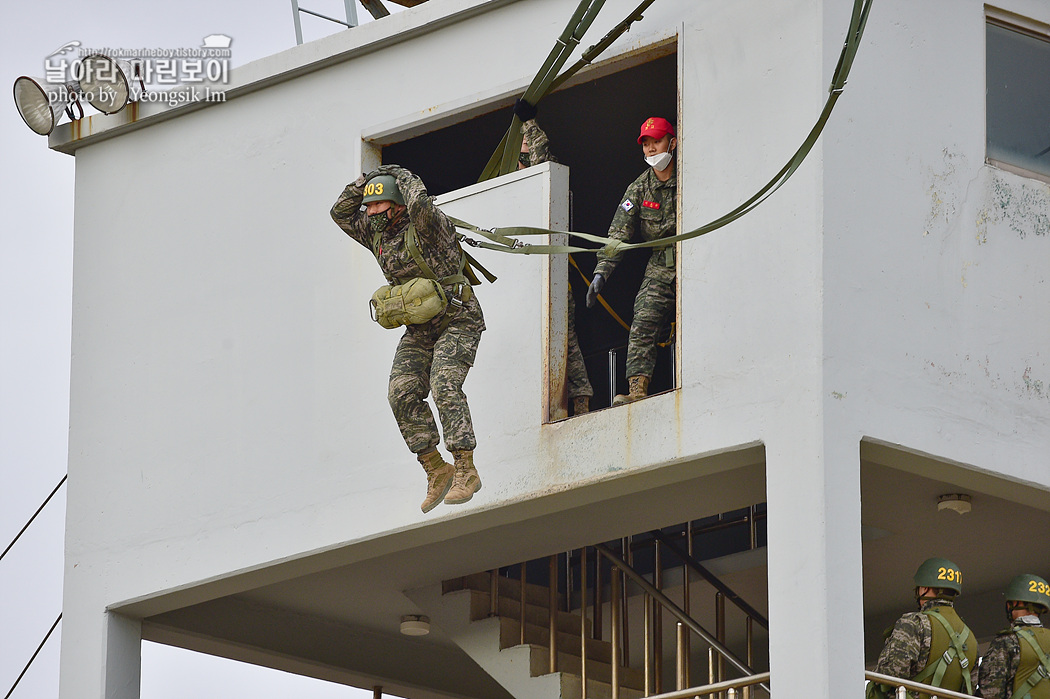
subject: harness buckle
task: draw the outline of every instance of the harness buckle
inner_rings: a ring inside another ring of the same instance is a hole
[[[1050,679],[1050,674],[1046,666],[1040,664],[1036,671],[1040,675],[1045,679]]]
[[[969,661],[967,657],[963,656],[961,657],[960,658],[960,665],[962,669],[966,669],[969,665]]]
[[[525,243],[520,240],[515,239],[513,245],[510,247],[513,249],[520,249],[525,248],[530,246],[530,244]]]
[[[473,247],[480,247],[480,243],[473,239],[465,236],[461,236],[461,241]]]
[[[954,659],[954,657],[951,652],[950,648],[943,653],[942,658],[944,662],[948,665],[950,665]]]
[[[462,308],[464,304],[461,297],[464,286],[463,282],[455,284],[454,289],[454,294],[449,300],[450,304],[458,308]]]

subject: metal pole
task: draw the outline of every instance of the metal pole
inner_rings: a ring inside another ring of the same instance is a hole
[[[608,367],[609,389],[609,396],[610,406],[613,402],[616,394],[616,369],[617,349],[610,349],[608,355]]]
[[[603,558],[596,554],[595,591],[593,605],[594,608],[593,619],[592,633],[595,640],[601,640],[603,635],[603,600],[602,565]]]
[[[549,657],[550,673],[558,672],[557,645],[557,616],[558,612],[557,605],[558,562],[556,555],[550,555],[549,560],[549,591],[548,598],[549,614],[548,618],[549,626]]]
[[[716,638],[724,647],[725,643],[725,596],[720,592],[716,592]],[[717,670],[717,681],[720,682],[725,679],[725,663],[724,658],[720,655],[718,659]]]
[[[584,546],[580,551],[581,566],[580,567],[580,585],[581,595],[580,599],[581,621],[580,630],[581,652],[581,699],[587,699],[587,635],[586,631],[587,587],[587,550]]]
[[[293,16],[294,27],[297,45],[301,45],[303,42],[299,9],[298,0],[291,0],[291,4]]]
[[[688,632],[683,626],[685,654],[685,667],[684,678],[685,686],[691,686],[691,637]],[[691,570],[683,558],[684,592],[684,611],[689,615],[691,595],[690,586]],[[692,534],[692,522],[687,520],[685,531],[687,542],[686,550],[691,558],[694,554],[694,544]]]
[[[753,651],[753,620],[749,615],[746,619],[746,659],[749,667],[753,667],[754,654]],[[743,695],[744,699],[752,699],[752,689],[749,685],[748,687],[743,688]]]
[[[620,644],[621,638],[620,631],[620,580],[619,569],[614,565],[610,569],[611,583],[611,640],[612,644],[611,655],[611,683],[612,699],[619,699],[620,653]]]
[[[652,633],[651,624],[651,618],[653,610],[653,599],[646,593],[644,599],[643,622],[643,645],[644,651],[643,655],[644,671],[644,691],[643,696],[647,697],[651,695],[652,679],[652,656],[651,637]]]
[[[526,643],[526,565],[524,562],[520,564],[520,644],[523,645]]]
[[[663,662],[662,640],[663,636],[662,629],[662,608],[659,604],[653,608],[653,643],[655,660],[654,664],[655,682],[655,690],[657,694],[663,692]],[[654,540],[654,583],[656,588],[662,592],[662,558],[659,540]]]
[[[377,685],[373,687],[373,699],[382,699],[383,694],[382,687]]]
[[[347,24],[351,27],[355,27],[358,26],[358,20],[354,0],[344,0]]]
[[[629,611],[626,578],[624,578],[620,596],[617,600],[617,604],[622,605],[621,621],[622,627],[622,634],[621,643],[623,656],[622,661],[624,667],[630,667],[629,632]],[[631,537],[625,537],[621,540],[622,550],[628,566],[633,567],[633,554],[630,543]]]
[[[676,636],[677,640],[676,651],[676,690],[681,690],[686,688],[686,671],[688,666],[687,641],[687,636],[685,628],[681,622],[677,622],[676,627]]]

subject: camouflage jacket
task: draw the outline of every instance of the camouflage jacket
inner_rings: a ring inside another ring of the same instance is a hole
[[[614,217],[607,236],[625,242],[630,242],[638,233],[642,241],[650,241],[676,235],[676,172],[665,182],[661,182],[650,167],[627,188]],[[674,245],[663,248],[653,248],[644,276],[666,284],[673,284],[675,279]],[[623,254],[606,255],[599,251],[597,255],[598,263],[594,271],[608,280]]]
[[[979,688],[976,695],[985,699],[1009,699],[1013,692],[1014,678],[1020,663],[1021,653],[1020,640],[1015,632],[1016,628],[1032,627],[1041,628],[1042,626],[1037,617],[1023,617],[1014,621],[1012,627],[999,632],[992,641],[980,664],[971,674]]]
[[[896,622],[877,661],[874,671],[883,674],[908,679],[920,673],[926,666],[932,642],[932,631],[929,618],[921,613],[937,606],[952,606],[952,603],[940,600],[931,600],[923,603],[919,612],[906,613]]]
[[[557,162],[550,151],[549,142],[548,138],[544,131],[539,126],[535,119],[531,119],[523,123],[522,128],[524,139],[529,149],[529,165],[533,166],[548,162]]]
[[[377,261],[390,284],[402,284],[415,277],[427,276],[414,260],[405,244],[404,235],[410,221],[416,228],[419,251],[423,259],[438,278],[460,274],[462,249],[458,245],[455,228],[448,218],[433,202],[421,180],[408,170],[395,165],[387,165],[382,168],[395,176],[407,207],[407,213],[382,235],[377,249],[373,251],[373,235],[366,213],[362,208],[363,188],[352,183],[346,186],[331,210],[332,219],[351,237],[376,255]]]

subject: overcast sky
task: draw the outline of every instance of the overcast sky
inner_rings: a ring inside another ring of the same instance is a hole
[[[7,88],[6,106],[0,107],[0,398],[0,551],[7,546],[66,473],[70,344],[74,158],[48,150],[47,139],[34,133],[21,121]],[[233,38],[231,65],[235,67],[296,45],[290,0],[140,0],[136,2],[43,0],[6,3],[0,23],[2,82],[9,87],[19,75],[44,77],[44,59],[69,41],[80,41],[84,47],[151,48],[199,47],[207,34],[224,34]],[[0,692],[6,694],[62,608],[64,487],[0,563]],[[142,699],[251,699],[355,697],[372,696],[365,692],[147,643],[143,647]],[[57,695],[61,623],[13,694],[11,699],[56,699]],[[303,32],[307,41],[341,30],[340,26],[303,14]],[[301,6],[337,18],[345,17],[341,0],[301,0]],[[356,9],[362,22],[372,18],[359,4]]]

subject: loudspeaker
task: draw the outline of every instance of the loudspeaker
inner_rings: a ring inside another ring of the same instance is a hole
[[[14,83],[13,89],[15,105],[21,117],[32,130],[41,135],[49,135],[57,124],[63,110],[67,113],[71,120],[83,117],[83,109],[79,102],[79,86],[74,82],[62,84],[52,84],[41,78],[34,78],[21,75]],[[75,118],[72,109],[74,105],[80,112],[80,116]]]
[[[113,114],[124,108],[129,101],[137,101],[144,87],[139,66],[126,61],[101,54],[91,54],[80,60],[78,71],[79,84],[85,100],[93,107],[106,114]],[[138,79],[138,87],[133,83]]]

